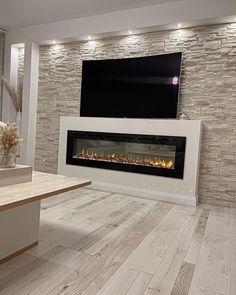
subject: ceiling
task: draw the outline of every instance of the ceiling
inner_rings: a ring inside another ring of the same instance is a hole
[[[46,23],[68,19],[83,17],[110,12],[136,8],[172,2],[180,1],[182,0],[17,0],[0,0],[0,28],[7,29]]]

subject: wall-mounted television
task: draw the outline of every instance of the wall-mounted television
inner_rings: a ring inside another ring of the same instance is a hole
[[[85,60],[82,64],[82,76],[81,99],[80,116],[85,117],[99,117],[122,118],[177,118],[177,113],[179,92],[182,52],[166,54],[133,58],[98,60]]]

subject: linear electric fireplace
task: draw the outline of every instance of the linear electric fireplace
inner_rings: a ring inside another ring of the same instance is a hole
[[[187,137],[165,136],[134,134],[109,133],[101,132],[73,131],[69,129],[67,136],[67,151],[66,164],[78,165],[91,167],[124,171],[138,173],[156,175],[183,179],[186,138]]]

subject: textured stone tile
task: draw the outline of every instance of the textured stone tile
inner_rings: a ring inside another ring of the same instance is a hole
[[[21,95],[21,93],[23,89],[22,87],[23,87],[24,68],[24,48],[19,48],[18,51],[18,60],[17,77],[18,77],[17,86],[18,95]]]

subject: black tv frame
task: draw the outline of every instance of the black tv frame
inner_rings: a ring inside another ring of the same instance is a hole
[[[152,117],[154,116],[147,117],[143,117],[139,116],[135,117],[123,116],[118,116],[114,117],[110,116],[94,116],[86,115],[82,114],[82,108],[81,108],[84,98],[82,98],[83,86],[83,70],[82,71],[81,90],[81,94],[80,101],[81,99],[80,108],[80,116],[83,117],[87,117],[106,118],[115,118],[119,119],[123,118],[134,119],[175,119],[178,117],[179,107],[180,91],[181,79],[182,65],[183,53],[182,51],[179,51],[175,52],[170,52],[161,54],[153,55],[142,56],[134,57],[130,57],[118,59],[114,58],[114,59],[87,60],[83,60],[83,64],[84,62],[108,61],[110,60],[112,61],[116,60],[135,59],[143,58],[148,57],[156,57],[169,55],[174,54],[180,54],[180,66],[178,84],[178,91],[176,109],[176,116],[174,117]],[[82,66],[83,69],[83,65]]]

